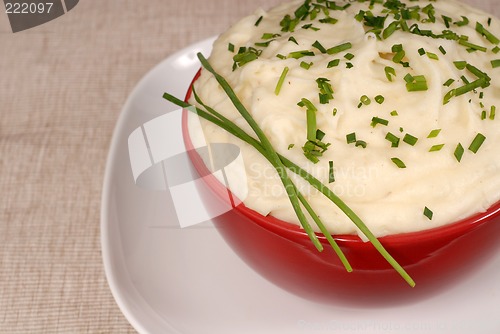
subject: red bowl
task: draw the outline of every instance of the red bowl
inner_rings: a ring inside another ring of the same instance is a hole
[[[357,235],[334,235],[335,239],[353,267],[353,272],[347,272],[324,236],[318,233],[318,237],[324,248],[323,253],[317,250],[301,227],[269,216],[264,216],[241,204],[234,206],[232,210],[213,219],[213,223],[230,247],[251,267],[264,277],[278,286],[302,297],[322,302],[347,302],[353,304],[382,304],[408,302],[435,294],[463,279],[496,251],[500,234],[500,201],[486,211],[442,227],[411,233],[386,236],[379,239],[391,255],[400,263],[416,282],[416,287],[410,287],[386,261],[370,243],[363,242]],[[191,142],[187,122],[188,111],[184,111],[182,124],[185,144],[194,167],[204,178],[206,186],[211,190],[210,197],[214,194],[222,201],[226,201],[228,190],[210,173]],[[191,87],[186,96],[187,101],[191,94]],[[199,77],[199,72],[193,81]]]

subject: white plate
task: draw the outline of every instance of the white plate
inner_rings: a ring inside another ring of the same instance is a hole
[[[246,266],[225,244],[211,224],[200,225],[183,229],[177,226],[168,192],[145,190],[134,185],[128,154],[127,140],[130,133],[142,124],[175,108],[162,99],[163,92],[167,91],[182,98],[199,65],[196,56],[197,51],[209,54],[213,40],[206,40],[184,49],[165,60],[144,77],[130,96],[123,110],[115,131],[106,170],[102,206],[102,247],[105,269],[111,290],[119,306],[132,325],[141,333],[181,333],[185,334],[304,333],[435,333],[500,334],[500,319],[497,314],[500,303],[500,254],[495,254],[492,259],[462,282],[431,298],[410,304],[375,308],[358,308],[341,305],[320,305],[294,296],[269,283]]]

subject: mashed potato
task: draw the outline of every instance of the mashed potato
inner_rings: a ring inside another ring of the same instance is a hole
[[[226,78],[279,153],[298,164],[326,184],[359,215],[377,237],[438,227],[485,210],[500,199],[500,115],[494,116],[500,105],[500,54],[499,49],[500,21],[487,14],[452,0],[420,1],[314,1],[286,3],[267,12],[260,10],[237,23],[216,40],[209,60],[214,69]],[[254,149],[211,123],[203,121],[204,134],[208,142],[229,142],[241,146],[247,172],[249,192],[243,203],[260,213],[298,224],[298,220],[279,178],[271,165]],[[354,234],[359,232],[351,221],[332,203],[303,180],[289,173],[332,234]],[[194,85],[201,99],[253,135],[252,131],[235,109],[210,73],[204,71]],[[317,138],[311,138],[312,129],[316,130]],[[316,123],[307,117],[313,112]]]

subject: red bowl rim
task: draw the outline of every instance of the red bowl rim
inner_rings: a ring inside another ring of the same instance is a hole
[[[463,219],[441,226],[419,231],[389,235],[378,238],[384,245],[413,244],[437,239],[463,235],[472,230],[492,220],[492,218],[500,215],[500,200],[485,211],[475,214]],[[264,216],[242,203],[233,208],[258,224],[278,234],[296,238],[309,240],[309,237],[301,226],[281,220],[270,215]],[[214,191],[220,198],[227,198],[228,189],[213,176],[208,171],[201,158],[195,150],[189,135],[187,120],[188,111],[184,110],[182,117],[182,129],[184,141],[192,162],[196,170],[204,175],[210,176],[204,178],[210,189]],[[336,241],[344,243],[368,244],[357,235],[351,234],[332,235]],[[194,77],[185,96],[185,101],[188,101],[192,93],[192,86],[202,72],[201,68]],[[325,236],[321,233],[317,233],[317,237],[322,243],[327,244],[328,242]]]

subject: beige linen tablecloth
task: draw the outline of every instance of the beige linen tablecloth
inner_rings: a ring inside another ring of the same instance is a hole
[[[110,292],[104,273],[101,255],[99,219],[102,184],[106,159],[113,130],[121,108],[132,89],[146,72],[171,53],[192,43],[223,31],[234,21],[261,6],[267,9],[281,0],[242,1],[238,0],[153,0],[143,1],[121,0],[82,0],[73,10],[55,20],[23,32],[13,33],[2,7],[0,18],[0,333],[134,333],[133,329],[121,313]],[[500,4],[496,1],[468,0],[499,16]]]

